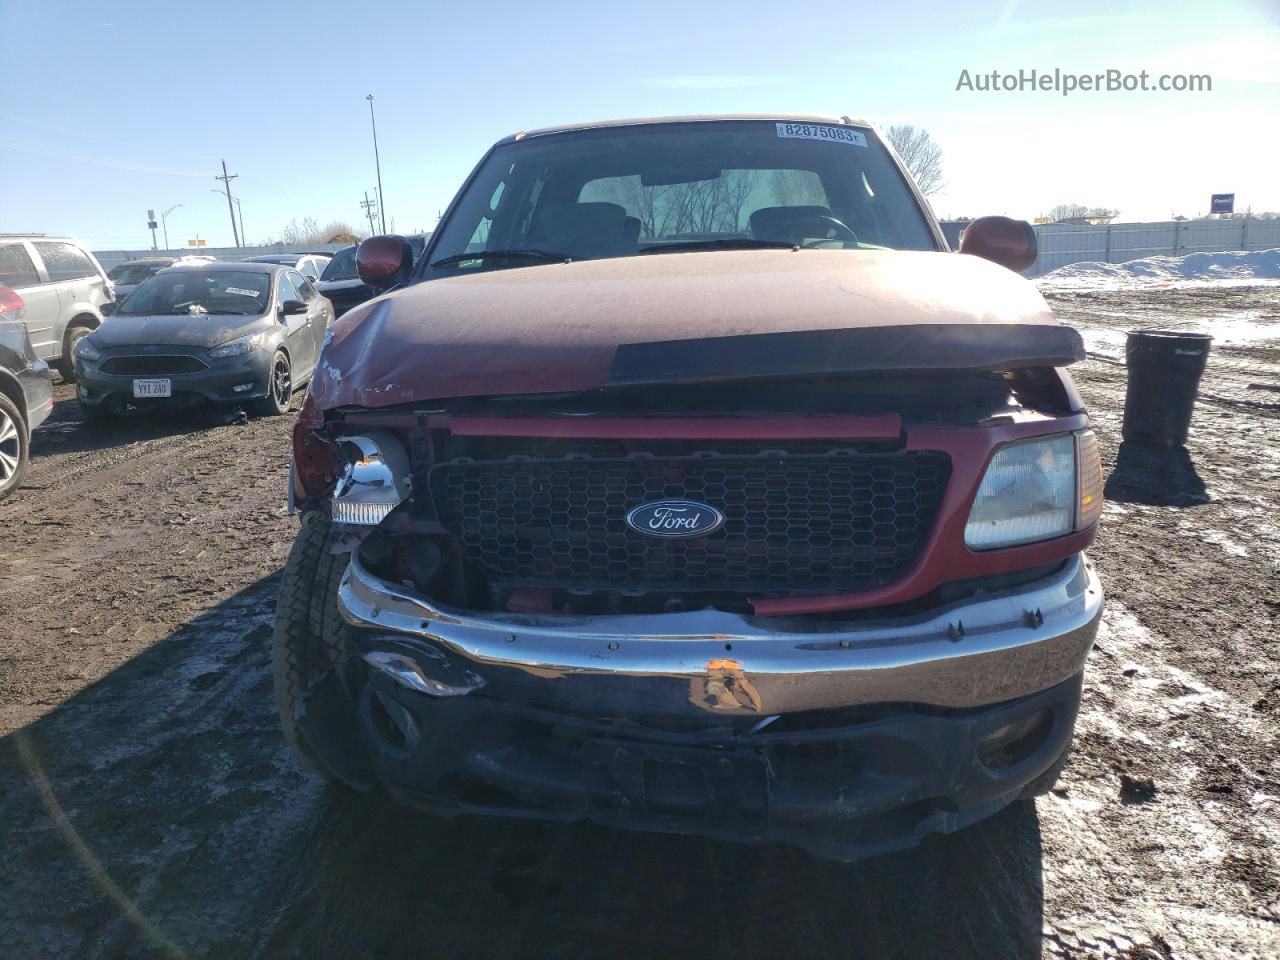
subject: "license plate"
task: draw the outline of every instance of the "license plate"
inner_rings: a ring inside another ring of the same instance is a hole
[[[134,379],[132,382],[134,398],[172,397],[171,380],[168,378],[153,378],[151,379]]]

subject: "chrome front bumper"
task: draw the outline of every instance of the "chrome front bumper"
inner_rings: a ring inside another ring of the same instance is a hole
[[[372,575],[354,556],[339,587],[338,606],[345,619],[362,634],[360,646],[369,665],[430,696],[457,696],[484,689],[484,695],[564,709],[652,716],[771,715],[879,703],[913,703],[963,709],[1003,702],[1044,690],[1080,673],[1094,638],[1103,605],[1103,591],[1088,561],[1080,554],[1047,578],[1012,590],[965,601],[921,616],[872,622],[816,624],[808,620],[750,617],[715,610],[643,616],[586,617],[509,614],[474,615],[443,609],[405,588]],[[399,652],[428,674],[425,688],[393,669]]]

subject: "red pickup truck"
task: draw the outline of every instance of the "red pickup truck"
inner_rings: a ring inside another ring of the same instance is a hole
[[[972,223],[955,254],[900,161],[869,126],[844,117],[718,116],[599,123],[518,133],[494,145],[467,179],[417,263],[402,237],[369,238],[356,254],[361,278],[386,293],[349,312],[332,330],[295,431],[291,494],[303,524],[284,573],[274,640],[276,695],[288,741],[315,771],[362,789],[378,785],[437,813],[549,818],[803,846],[821,856],[849,859],[915,844],[928,834],[951,832],[1051,786],[1065,762],[1104,596],[1086,555],[1101,509],[1101,467],[1087,415],[1064,367],[1083,356],[1079,334],[1057,322],[1035,288],[1015,273],[1034,263],[1036,238],[1027,224],[993,216]]]

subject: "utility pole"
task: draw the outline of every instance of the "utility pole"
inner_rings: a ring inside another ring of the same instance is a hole
[[[369,221],[371,230],[371,235],[378,233],[374,218],[373,210],[376,204],[375,201],[369,199],[367,190],[364,193],[364,199],[360,204],[364,210]]]
[[[156,229],[157,225],[154,209],[147,210],[148,226],[152,233],[153,244],[152,248],[153,252],[157,250]]]
[[[215,176],[216,180],[223,181],[226,195],[229,213],[233,230],[233,237],[237,248],[241,247],[239,232],[237,228],[235,211],[232,205],[232,200],[229,185],[231,179],[236,179],[239,175],[228,175],[225,160],[222,160],[223,175],[221,177]]]
[[[380,161],[376,133],[376,120],[374,114],[374,95],[370,94],[365,98],[369,101],[371,116],[371,123],[375,156],[375,165],[377,170],[379,213],[381,221],[382,232],[386,234],[385,198],[383,191],[380,170]]]

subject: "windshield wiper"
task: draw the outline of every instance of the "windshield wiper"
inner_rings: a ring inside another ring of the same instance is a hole
[[[499,250],[487,250],[456,254],[439,259],[429,264],[433,268],[446,266],[470,260],[511,258],[518,258],[552,262],[570,262],[571,258],[564,254],[535,249],[501,249]]]
[[[789,242],[747,238],[720,238],[718,239],[678,241],[651,245],[639,250],[639,254],[644,254],[705,249],[711,250],[756,249],[801,249],[801,245]]]

